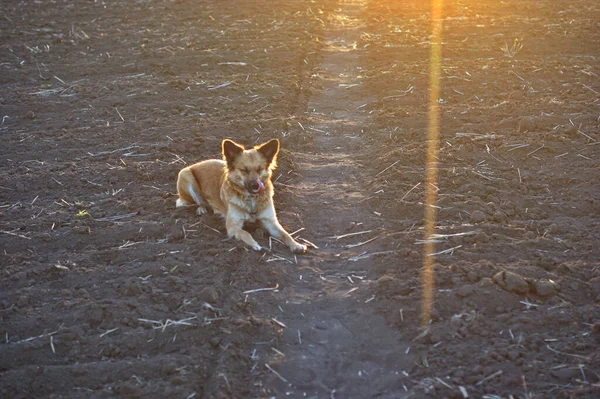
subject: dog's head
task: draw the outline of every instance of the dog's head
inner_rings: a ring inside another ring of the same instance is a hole
[[[263,144],[259,145],[247,150],[241,145],[227,139],[222,141],[222,151],[223,157],[227,164],[228,174],[229,181],[241,187],[243,187],[251,194],[258,194],[263,191],[271,178],[272,170],[276,168],[277,155],[279,151],[279,139],[273,139]]]

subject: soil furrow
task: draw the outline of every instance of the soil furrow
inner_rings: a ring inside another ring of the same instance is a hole
[[[383,389],[387,393],[404,394],[401,375],[413,358],[405,354],[408,344],[399,332],[387,325],[383,317],[377,314],[368,303],[371,296],[367,276],[368,260],[349,260],[355,256],[378,249],[373,234],[358,234],[351,239],[339,240],[334,237],[378,228],[379,223],[364,205],[370,170],[364,170],[359,161],[359,154],[365,154],[362,133],[369,123],[368,115],[359,108],[369,98],[361,88],[360,50],[356,47],[363,24],[360,18],[365,6],[365,0],[340,2],[339,8],[326,20],[323,58],[318,70],[321,88],[308,102],[307,118],[311,123],[304,127],[313,131],[316,152],[297,152],[294,157],[302,176],[294,187],[299,192],[297,204],[301,211],[305,226],[320,248],[301,261],[297,269],[291,271],[296,277],[276,295],[281,307],[277,318],[286,325],[277,348],[285,357],[273,351],[266,362],[280,374],[269,373],[264,383],[266,391],[289,397],[325,397],[366,398]]]

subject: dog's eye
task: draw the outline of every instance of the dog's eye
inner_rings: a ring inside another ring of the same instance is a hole
[[[249,169],[245,168],[244,168],[240,170],[244,173],[249,173]]]

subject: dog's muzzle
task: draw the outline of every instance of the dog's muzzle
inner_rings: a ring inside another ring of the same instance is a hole
[[[258,180],[253,180],[247,183],[246,184],[246,189],[252,194],[258,194],[263,191],[265,187],[262,181]]]

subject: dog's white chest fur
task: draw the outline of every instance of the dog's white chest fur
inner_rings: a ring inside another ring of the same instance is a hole
[[[257,218],[257,202],[255,196],[251,196],[247,198],[246,203],[247,207],[248,215],[249,216],[247,220],[252,223],[256,222]]]
[[[257,221],[258,212],[257,199],[255,196],[247,196],[242,199],[238,197],[234,197],[230,199],[230,203],[235,206],[240,208],[245,211],[244,214],[244,220],[252,223]]]

